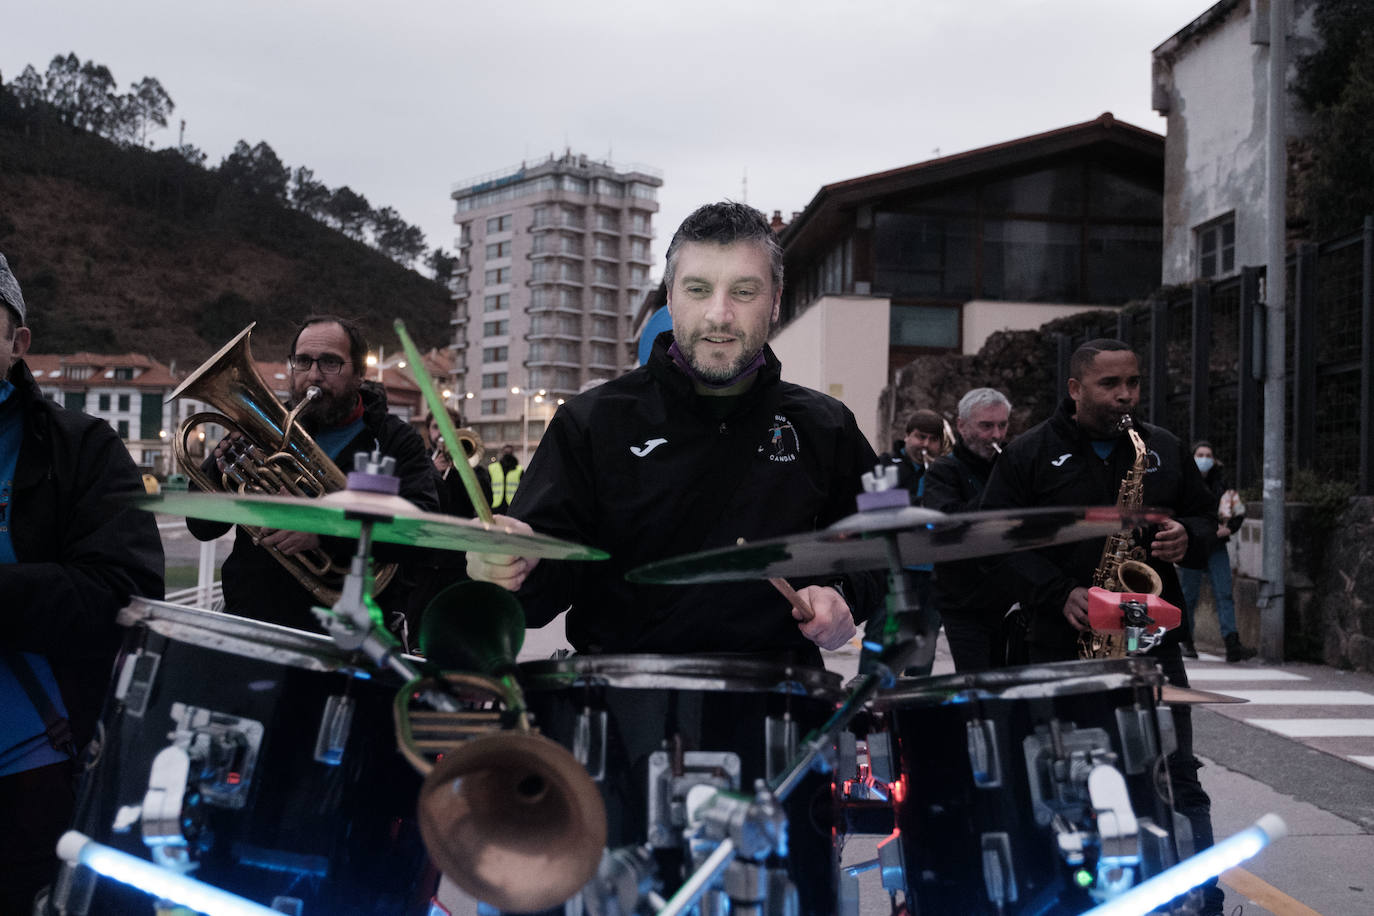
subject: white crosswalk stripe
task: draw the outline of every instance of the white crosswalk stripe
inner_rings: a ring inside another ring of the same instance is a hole
[[[1222,714],[1250,725],[1300,742],[1316,750],[1343,758],[1374,770],[1374,718],[1369,718],[1368,707],[1374,707],[1374,689],[1328,689],[1335,682],[1345,679],[1344,687],[1352,682],[1329,669],[1301,665],[1302,672],[1283,667],[1227,664],[1219,658],[1206,655],[1187,664],[1189,681],[1206,689],[1249,701],[1243,705],[1210,707]],[[1369,683],[1366,678],[1355,683],[1362,686]]]

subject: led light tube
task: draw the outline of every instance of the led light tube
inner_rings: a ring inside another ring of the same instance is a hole
[[[1156,908],[1256,854],[1272,841],[1288,834],[1286,823],[1277,814],[1271,813],[1263,816],[1251,826],[1147,880],[1116,897],[1088,911],[1083,916],[1143,916]]]
[[[67,831],[57,843],[57,855],[66,862],[85,866],[100,875],[131,886],[156,898],[171,900],[206,916],[281,916],[280,912],[116,849],[99,843],[78,831]]]

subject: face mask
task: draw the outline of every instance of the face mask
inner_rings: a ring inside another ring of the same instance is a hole
[[[1200,472],[1205,475],[1213,468],[1215,462],[1213,457],[1201,456],[1203,457],[1195,457],[1195,462]]]

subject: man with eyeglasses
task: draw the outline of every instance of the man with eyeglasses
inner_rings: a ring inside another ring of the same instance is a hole
[[[401,479],[399,495],[425,511],[438,511],[439,505],[427,449],[418,433],[406,422],[388,412],[385,391],[379,383],[363,380],[367,345],[359,327],[350,321],[327,314],[307,317],[298,329],[288,361],[290,394],[286,405],[292,408],[303,401],[312,386],[320,391],[298,414],[298,422],[343,471],[352,469],[354,453],[378,451],[397,460],[394,473]],[[266,545],[290,557],[323,546],[345,566],[353,545],[310,533],[282,530],[270,531],[257,543],[240,528],[232,551],[221,570],[227,612],[305,630],[320,630],[310,609],[320,602],[265,550]],[[404,565],[378,598],[389,624],[408,644],[414,640],[413,624],[405,621],[409,577]],[[234,432],[218,444],[201,468],[211,476],[224,469],[226,456],[240,435]],[[224,534],[230,526],[224,523],[187,519],[188,528],[199,540],[211,540]],[[405,560],[405,549],[376,544],[373,555],[380,562]]]

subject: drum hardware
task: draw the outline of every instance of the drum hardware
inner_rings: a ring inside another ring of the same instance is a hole
[[[1088,614],[1090,630],[1080,637],[1080,644],[1089,646],[1092,654],[1084,657],[1102,658],[1144,654],[1161,642],[1166,632],[1179,627],[1182,617],[1180,610],[1154,593],[1117,592],[1098,586],[1089,588]]]
[[[680,751],[676,753],[665,750],[650,754],[648,766],[648,846],[660,849],[677,847],[681,841],[682,830],[688,826],[688,796],[701,787],[737,792],[740,788],[741,766],[739,755],[731,752],[699,751]]]
[[[602,782],[606,776],[608,715],[604,709],[593,711],[589,706],[585,706],[578,719],[574,735],[572,751],[575,757],[587,770],[594,782]]]

